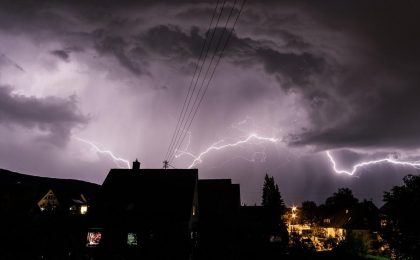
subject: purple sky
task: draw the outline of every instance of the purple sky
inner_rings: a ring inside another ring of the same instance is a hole
[[[358,198],[372,199],[380,206],[383,192],[400,183],[403,175],[419,173],[413,168],[384,164],[363,168],[353,176],[334,173],[324,151],[331,150],[341,169],[351,169],[352,165],[361,161],[388,157],[412,161],[420,159],[420,100],[420,20],[420,5],[414,1],[248,1],[238,22],[224,57],[218,68],[182,149],[197,155],[216,142],[220,145],[238,142],[253,133],[280,140],[275,143],[254,140],[248,143],[208,153],[197,166],[201,178],[230,178],[241,185],[243,203],[259,203],[264,174],[274,175],[284,199],[288,204],[311,200],[321,203],[339,187],[350,187]],[[139,158],[144,168],[160,168],[184,100],[216,1],[67,1],[10,1],[0,2],[0,168],[43,176],[79,179],[101,183],[115,163],[108,155],[98,153],[90,146],[76,138],[84,138],[128,161]],[[183,155],[171,163],[178,168],[188,167],[194,161],[190,155]]]

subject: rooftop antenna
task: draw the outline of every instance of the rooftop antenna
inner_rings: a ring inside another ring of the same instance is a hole
[[[163,168],[166,169],[167,169],[169,165],[169,161],[168,160],[164,160],[163,163],[164,164]]]

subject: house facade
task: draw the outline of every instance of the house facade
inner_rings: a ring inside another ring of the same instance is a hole
[[[133,169],[112,169],[105,180],[99,193],[98,199],[92,207],[90,227],[87,233],[86,244],[93,258],[101,259],[107,255],[129,259],[192,259],[196,251],[197,225],[199,216],[197,188],[198,170],[152,169],[141,169],[134,164]]]

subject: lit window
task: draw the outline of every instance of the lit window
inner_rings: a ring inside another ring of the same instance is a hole
[[[138,243],[137,234],[135,233],[128,233],[127,238],[127,245],[132,246],[136,246]]]
[[[80,214],[84,215],[85,214],[86,214],[88,210],[88,206],[86,205],[82,205],[80,208]]]
[[[381,225],[381,227],[386,227],[387,225],[387,220],[386,219],[382,219],[380,223]]]
[[[192,210],[192,215],[195,216],[196,214],[196,207],[194,204]]]
[[[100,242],[102,237],[102,233],[98,231],[89,231],[87,235],[87,246],[92,247],[98,246]]]

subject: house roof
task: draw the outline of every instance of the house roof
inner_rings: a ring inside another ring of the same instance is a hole
[[[198,169],[141,169],[137,170],[129,169],[111,169],[101,188],[98,206],[103,216],[107,216],[107,220],[115,221],[124,219],[126,224],[141,223],[170,222],[189,221],[191,217],[193,200],[197,182],[198,174]]]
[[[332,227],[350,229],[376,229],[379,224],[379,217],[380,211],[372,202],[368,201],[364,201],[348,209],[341,210],[335,214],[330,217],[330,223],[326,226]]]

